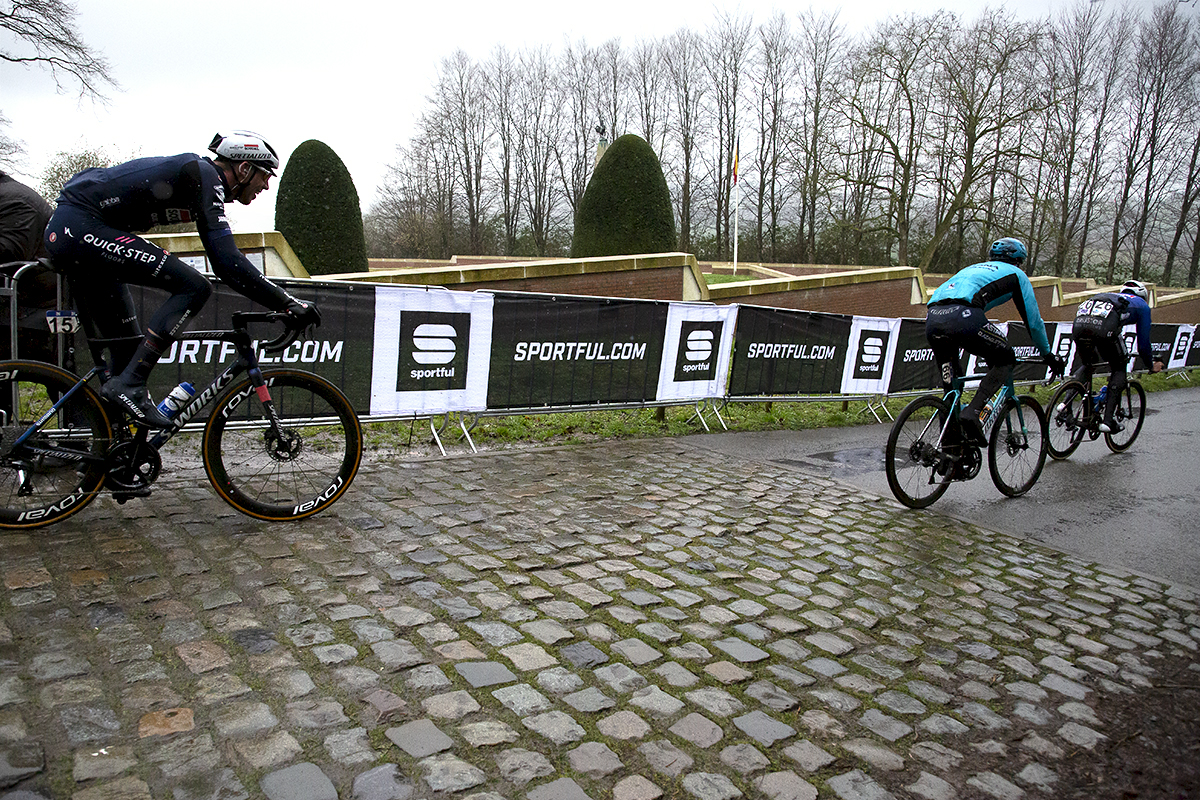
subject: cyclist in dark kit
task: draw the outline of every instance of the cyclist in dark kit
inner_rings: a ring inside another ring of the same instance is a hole
[[[210,297],[213,288],[207,278],[175,256],[134,234],[161,224],[194,222],[216,276],[235,290],[271,310],[288,312],[296,329],[319,325],[321,314],[314,304],[296,299],[265,277],[237,248],[223,206],[230,200],[247,205],[266,189],[280,164],[277,154],[262,137],[246,130],[215,135],[209,147],[214,159],[191,154],[136,159],[117,166],[84,170],[65,183],[44,238],[55,267],[67,277],[83,320],[96,328],[84,331],[90,341],[108,340],[111,377],[101,387],[102,396],[118,405],[146,427],[167,428],[172,422],[157,409],[145,386],[155,364]],[[172,294],[151,316],[143,337],[127,284],[151,286]]]
[[[1052,353],[1030,281],[1020,267],[1028,255],[1024,244],[1017,239],[1005,237],[992,242],[987,261],[964,268],[934,291],[927,307],[926,336],[933,350],[944,390],[950,391],[953,381],[959,374],[959,349],[984,358],[989,368],[972,400],[959,414],[965,431],[975,444],[985,445],[981,415],[986,401],[1011,378],[1016,361],[1015,352],[998,326],[987,319],[986,311],[1012,299],[1028,329],[1035,345],[1055,374],[1061,374],[1065,368],[1064,360]]]
[[[1127,384],[1127,369],[1128,353],[1121,330],[1130,323],[1135,324],[1137,351],[1152,373],[1161,371],[1165,365],[1161,359],[1154,359],[1150,345],[1151,317],[1147,287],[1139,281],[1129,280],[1117,293],[1107,292],[1094,295],[1079,305],[1072,329],[1080,364],[1073,377],[1087,385],[1097,362],[1107,361],[1110,369],[1106,402],[1100,430],[1106,433],[1119,432],[1124,427],[1114,420],[1114,413],[1121,394]]]

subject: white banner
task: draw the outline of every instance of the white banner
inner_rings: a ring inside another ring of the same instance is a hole
[[[900,319],[855,316],[852,323],[840,390],[846,394],[887,394],[900,328]]]
[[[1185,367],[1188,354],[1195,334],[1196,325],[1178,325],[1175,341],[1170,354],[1166,369],[1181,369]]]
[[[410,414],[416,416],[449,412],[473,412],[486,410],[492,322],[492,298],[491,294],[384,285],[375,288],[376,304],[370,411],[371,415]]]
[[[732,350],[737,306],[718,306],[683,303],[670,303],[668,311],[656,400],[661,401],[684,400],[699,400],[724,396]]]

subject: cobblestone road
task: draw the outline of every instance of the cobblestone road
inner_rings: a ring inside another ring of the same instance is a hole
[[[102,499],[70,521],[35,535],[0,535],[0,791],[15,799],[155,800],[468,798],[475,800],[806,798],[1052,798],[1063,758],[1094,749],[1108,735],[1095,712],[1108,697],[1150,688],[1161,659],[1182,653],[1199,673],[1200,601],[1194,591],[1091,564],[809,475],[655,440],[380,464],[364,468],[350,494],[324,517],[293,525],[270,525],[241,517],[218,501],[194,473],[124,507]]]

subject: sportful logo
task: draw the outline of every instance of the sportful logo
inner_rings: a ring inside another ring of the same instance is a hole
[[[892,333],[888,330],[871,330],[865,329],[860,331],[858,352],[852,377],[856,379],[882,379],[888,343]]]
[[[674,375],[675,381],[708,381],[714,377],[716,368],[717,345],[723,330],[723,322],[683,321],[680,327],[680,337]]]
[[[1175,350],[1171,360],[1182,360],[1186,358],[1191,342],[1191,340],[1194,335],[1194,331],[1186,335],[1180,335],[1177,340]]]
[[[399,355],[396,390],[401,391],[433,391],[460,390],[466,387],[467,356],[470,333],[471,314],[466,313],[405,311],[401,314]]]
[[[446,324],[426,323],[418,326],[413,334],[413,360],[422,365],[442,365],[450,363],[456,354],[455,338],[457,333],[453,326]]]

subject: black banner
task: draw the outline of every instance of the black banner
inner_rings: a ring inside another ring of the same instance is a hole
[[[897,348],[889,386],[889,393],[899,393],[909,391],[939,388],[941,382],[933,352],[925,335],[925,320],[903,319],[901,322]]]
[[[1180,326],[1176,324],[1164,323],[1159,324],[1151,323],[1151,347],[1152,355],[1155,360],[1161,360],[1166,365],[1170,364],[1173,350]],[[1136,356],[1134,363],[1134,369],[1141,370],[1149,370],[1152,366],[1143,363],[1141,357],[1137,356],[1136,337],[1130,344],[1130,354]]]
[[[293,295],[316,303],[322,314],[322,323],[308,339],[298,340],[281,353],[269,355],[259,350],[261,368],[290,367],[318,373],[341,388],[361,415],[366,415],[370,405],[370,379],[374,341],[374,289],[373,285],[272,278]],[[199,393],[234,359],[233,346],[213,340],[180,339],[163,355],[150,377],[149,386],[152,397],[161,399],[182,381],[189,381]],[[188,331],[229,330],[234,312],[267,310],[214,280],[214,294],[188,326]],[[168,297],[166,293],[152,288],[130,285],[143,329],[148,319]],[[285,330],[282,325],[257,324],[250,329],[251,336],[263,341],[274,339]],[[80,373],[84,373],[94,364],[87,346],[77,346],[76,354]],[[84,339],[80,334],[75,341],[81,345]]]
[[[728,392],[729,397],[742,397],[805,394],[836,394],[840,391],[852,321],[850,316],[798,311],[755,306],[739,306]]]
[[[487,405],[488,409],[514,409],[653,402],[656,397],[669,303],[607,298],[562,297],[519,293],[495,293]]]

